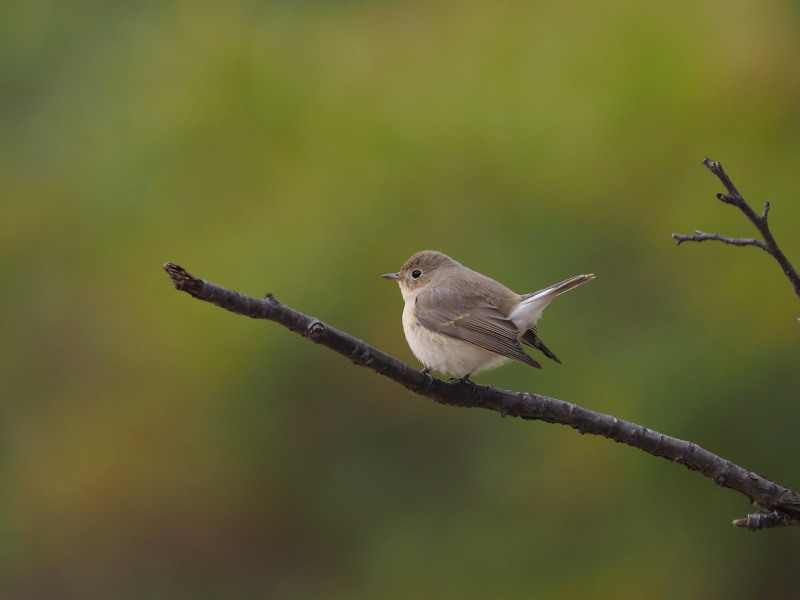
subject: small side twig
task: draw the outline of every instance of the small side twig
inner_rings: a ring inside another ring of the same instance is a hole
[[[768,511],[751,514],[744,518],[733,520],[732,525],[737,528],[745,528],[753,531],[788,526],[799,526],[800,522],[795,519],[776,511]]]
[[[739,208],[742,212],[753,224],[761,235],[763,240],[747,238],[735,238],[696,231],[694,235],[672,234],[678,246],[684,242],[719,241],[727,244],[739,246],[755,246],[765,251],[775,259],[792,285],[796,294],[800,299],[800,275],[779,247],[770,229],[768,222],[768,216],[770,209],[770,205],[767,201],[760,216],[745,200],[723,169],[721,163],[707,158],[702,162],[712,173],[718,177],[726,189],[727,193],[717,193],[717,198],[721,201]]]
[[[673,238],[676,239],[678,244],[689,241],[696,242],[709,241],[707,240],[718,241],[731,245],[742,246],[750,245],[758,247],[767,251],[766,243],[760,240],[749,238],[733,238],[714,233],[706,233],[696,229],[694,235],[673,234]]]
[[[800,526],[800,494],[718,456],[694,443],[669,436],[643,426],[584,408],[572,403],[538,394],[510,391],[484,385],[442,381],[412,367],[356,338],[281,303],[270,293],[263,299],[246,296],[194,276],[178,265],[169,262],[163,266],[177,290],[186,292],[195,298],[218,306],[234,313],[257,319],[271,320],[316,343],[328,347],[356,364],[393,380],[411,391],[445,405],[481,408],[494,411],[501,415],[565,425],[583,434],[598,435],[680,464],[709,478],[719,485],[741,493],[753,503],[758,512],[733,522],[735,526],[753,530],[783,526]]]

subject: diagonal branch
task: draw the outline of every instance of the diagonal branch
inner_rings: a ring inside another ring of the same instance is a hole
[[[733,522],[734,526],[754,530],[781,526],[800,525],[800,495],[763,477],[714,454],[691,442],[678,439],[621,419],[589,410],[568,402],[537,394],[509,391],[490,386],[459,382],[450,383],[431,377],[376,349],[364,342],[280,303],[269,293],[263,300],[246,296],[193,276],[178,265],[167,263],[164,268],[171,278],[176,289],[235,313],[257,319],[271,320],[312,341],[330,348],[360,366],[366,367],[402,385],[411,391],[445,405],[461,407],[477,407],[495,411],[502,415],[569,426],[583,434],[593,434],[640,449],[650,454],[681,464],[710,478],[717,484],[745,495],[756,507],[758,512]]]
[[[699,242],[709,240],[713,240],[737,246],[755,246],[767,252],[777,261],[784,273],[790,281],[798,298],[800,298],[800,275],[779,247],[770,229],[768,222],[768,215],[770,208],[769,202],[765,203],[764,211],[760,215],[746,202],[722,167],[721,163],[705,158],[703,163],[710,171],[718,177],[728,192],[727,194],[718,193],[717,198],[723,202],[738,207],[757,229],[762,236],[762,240],[757,240],[746,238],[732,238],[716,234],[710,234],[698,231],[694,235],[672,234],[678,245],[685,241]]]

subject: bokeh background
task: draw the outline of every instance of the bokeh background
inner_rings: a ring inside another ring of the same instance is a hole
[[[770,200],[772,226],[786,253],[800,264],[800,4],[786,0],[636,1],[528,1],[68,2],[11,0],[0,4],[0,134],[2,384],[0,426],[0,596],[10,599],[257,598],[796,598],[800,539],[796,530],[738,531],[729,522],[751,511],[745,498],[667,461],[566,428],[436,405],[276,325],[236,316],[174,291],[160,265],[170,260],[213,282],[257,297],[267,292],[416,366],[400,329],[401,297],[394,284],[378,278],[419,249],[436,248],[524,293],[581,272],[595,272],[597,280],[557,300],[542,320],[541,336],[565,362],[537,371],[516,363],[476,378],[483,383],[552,395],[686,439],[798,490],[800,307],[784,275],[762,251],[711,243],[675,246],[670,234],[698,229],[748,237],[756,233],[737,211],[714,200],[722,186],[700,163],[705,156],[722,161],[742,192],[757,207]]]

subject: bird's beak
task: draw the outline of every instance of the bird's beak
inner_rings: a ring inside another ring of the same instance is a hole
[[[381,277],[398,281],[402,278],[401,277],[399,273],[387,273],[382,275],[381,276]]]

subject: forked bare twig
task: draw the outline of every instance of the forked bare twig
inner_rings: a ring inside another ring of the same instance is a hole
[[[739,208],[743,213],[753,224],[762,236],[762,240],[746,238],[735,238],[698,231],[693,235],[676,234],[672,236],[679,245],[684,242],[698,242],[710,240],[717,241],[736,246],[755,246],[770,254],[778,263],[792,285],[796,294],[800,299],[800,275],[779,247],[770,229],[768,222],[768,216],[770,209],[770,203],[766,202],[763,211],[760,215],[746,202],[722,167],[721,163],[707,158],[702,162],[710,171],[718,177],[727,190],[727,194],[719,193],[715,196],[721,201]]]

